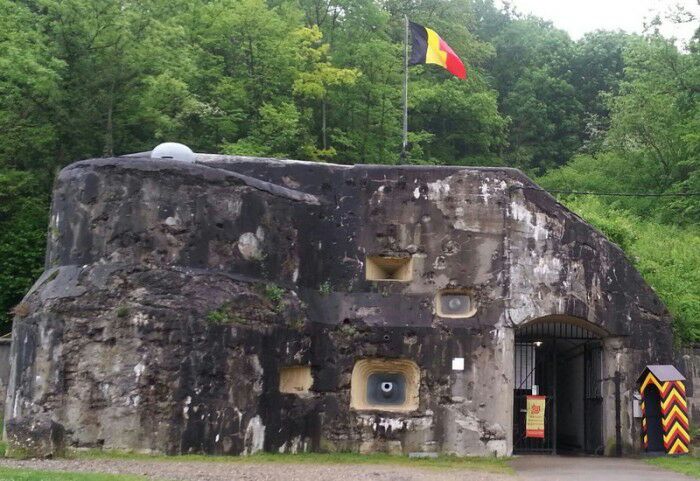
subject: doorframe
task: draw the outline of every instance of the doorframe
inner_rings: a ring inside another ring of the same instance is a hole
[[[584,342],[572,349],[583,348],[584,363],[583,372],[583,407],[582,411],[584,436],[582,450],[590,454],[598,454],[604,450],[603,414],[604,402],[602,387],[604,368],[604,338],[608,336],[606,331],[582,319],[566,316],[545,316],[523,324],[514,328],[513,443],[513,454],[534,453],[544,453],[557,454],[558,423],[557,414],[558,383],[557,376],[558,356],[557,341],[569,339]],[[535,383],[535,377],[538,369],[542,369],[548,384],[547,389],[553,391],[546,394],[545,421],[545,433],[549,432],[550,437],[538,442],[524,436],[524,417],[521,412],[531,385]],[[589,437],[595,432],[589,424],[593,415],[592,402],[599,403],[600,414],[597,418],[601,425],[598,429],[598,446],[589,451]],[[548,345],[544,360],[538,363],[536,347],[530,348],[535,363],[523,358],[521,346],[533,346],[538,342],[542,343],[538,347]],[[588,378],[595,374],[588,370],[595,366],[590,353],[598,351],[598,379]],[[522,363],[524,359],[530,365],[523,371]],[[592,392],[593,383],[598,385],[597,392]],[[520,380],[521,389],[514,386]],[[521,377],[530,366],[532,369]]]

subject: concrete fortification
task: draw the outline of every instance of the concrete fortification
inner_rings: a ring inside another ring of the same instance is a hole
[[[540,338],[519,341],[518,332],[528,326],[556,326],[589,333],[568,350],[558,346],[559,364],[582,370],[580,383],[596,404],[567,404],[562,400],[579,392],[579,383],[567,386],[556,380],[559,420],[589,412],[586,424],[559,427],[558,442],[595,452],[609,451],[621,442],[625,451],[639,449],[639,427],[633,411],[636,378],[647,364],[667,364],[673,357],[670,320],[665,308],[618,247],[514,169],[498,168],[339,165],[198,154],[196,163],[149,159],[148,154],[77,162],[62,170],[55,185],[45,272],[24,299],[26,316],[14,319],[11,371],[5,417],[9,446],[43,455],[58,454],[65,446],[128,449],[169,453],[251,454],[263,450],[273,452],[330,451],[440,452],[461,455],[508,455],[519,446],[517,395],[545,387],[545,357],[526,357],[525,365],[538,372],[536,381],[522,380],[523,352],[536,352]],[[581,361],[563,355],[580,347]]]

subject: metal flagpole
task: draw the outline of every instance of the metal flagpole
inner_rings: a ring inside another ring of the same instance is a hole
[[[405,27],[404,50],[404,72],[403,95],[403,135],[401,157],[402,161],[406,159],[406,153],[408,142],[407,138],[408,122],[408,109],[407,105],[408,87],[408,48],[409,26],[409,21],[407,16],[405,14]]]

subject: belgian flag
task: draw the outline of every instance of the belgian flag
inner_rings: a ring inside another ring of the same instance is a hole
[[[410,65],[423,64],[434,64],[439,65],[446,69],[451,73],[461,79],[466,79],[466,69],[460,58],[456,55],[449,45],[434,31],[421,25],[409,21],[410,28],[412,39],[412,53],[409,62]]]

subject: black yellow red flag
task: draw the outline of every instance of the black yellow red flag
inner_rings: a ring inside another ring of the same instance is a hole
[[[409,22],[412,40],[412,53],[409,62],[410,65],[423,64],[435,64],[441,66],[460,79],[466,79],[466,69],[462,61],[454,52],[448,44],[433,30],[413,22]]]

